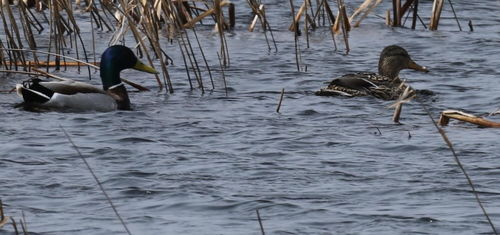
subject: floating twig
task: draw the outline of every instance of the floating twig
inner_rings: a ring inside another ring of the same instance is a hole
[[[62,126],[63,125],[59,125],[60,128],[63,132],[67,139],[68,140],[84,163],[94,179],[113,210],[115,214],[123,226],[126,232],[130,235],[131,235],[131,233],[126,224],[118,212],[118,211],[114,205],[110,197],[105,190],[101,182],[90,166],[86,159],[80,151],[69,135],[66,131]]]
[[[280,111],[281,106],[284,95],[285,90],[286,89],[282,88],[280,97],[279,101],[276,111],[278,114]]]
[[[500,123],[491,121],[484,118],[456,110],[446,110],[441,113],[441,115],[439,121],[440,125],[444,126],[448,125],[450,117],[452,119],[456,119],[458,120],[467,122],[478,125],[482,127],[489,127],[500,128]]]
[[[261,231],[261,234],[264,235],[265,235],[265,233],[262,221],[260,215],[259,211],[260,210],[256,209],[257,216]]]

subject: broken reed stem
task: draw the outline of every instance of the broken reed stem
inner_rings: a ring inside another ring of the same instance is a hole
[[[66,131],[62,126],[63,125],[59,125],[60,128],[63,132],[69,142],[75,150],[84,163],[94,179],[98,185],[100,189],[106,198],[106,199],[115,213],[115,214],[121,223],[127,233],[127,234],[131,235],[131,233],[126,224],[118,212],[111,199],[105,190],[101,182],[90,166],[86,159],[80,151],[69,135]]]
[[[379,4],[383,1],[381,0],[376,0],[376,2],[370,6],[366,10],[363,15],[359,18],[357,22],[353,24],[353,27],[359,27],[363,19],[364,20]],[[353,16],[350,17],[349,22],[353,22],[352,21],[354,17],[354,13]],[[366,0],[369,1],[371,0]]]
[[[23,234],[27,235],[28,233],[26,222],[24,214],[24,211],[22,211],[22,217],[24,218],[19,220],[23,233]]]
[[[416,27],[417,16],[418,10],[418,6],[419,0],[415,0],[414,2],[413,9],[413,16],[411,29],[414,30]]]
[[[452,2],[450,1],[452,0],[448,0],[449,3],[451,8],[454,15],[454,17],[456,21],[459,28],[459,31],[462,31],[462,28],[459,21],[456,13]]]
[[[393,122],[398,123],[399,123],[400,117],[402,110],[403,103],[400,103],[396,105],[395,111],[392,118]]]
[[[462,121],[467,122],[478,125],[482,127],[485,127],[500,128],[500,123],[491,121],[486,119],[455,110],[446,110],[442,112],[439,121],[440,126],[444,126],[448,125],[450,117],[451,118],[456,119]]]
[[[429,29],[432,30],[437,30],[443,6],[443,1],[445,0],[434,0],[431,15]]]
[[[276,111],[278,113],[280,113],[280,110],[282,102],[284,95],[285,90],[286,89],[282,88],[280,97],[278,105]]]
[[[289,0],[291,8],[293,21],[292,23],[294,26],[293,25],[294,39],[295,55],[297,71],[301,72],[300,71],[299,55],[300,51],[298,43],[299,29],[298,24],[295,17],[295,11],[294,7],[293,0]]]
[[[260,16],[258,13],[258,12],[253,13],[255,14],[255,15],[248,29],[249,32],[253,32],[253,31]],[[259,8],[258,6],[258,11],[262,11],[264,9],[264,5],[262,4],[260,4]]]
[[[262,221],[260,215],[259,211],[260,210],[256,209],[257,217],[261,231],[261,234],[264,235],[265,235],[265,233]]]
[[[198,47],[202,56],[203,60],[205,64],[205,68],[206,68],[209,74],[210,82],[211,80],[212,89],[215,89],[215,87],[212,75],[211,70],[203,50],[202,49],[200,41],[198,37],[195,29],[193,27],[193,32],[198,45]]]
[[[350,29],[350,26],[346,11],[346,8],[344,4],[343,0],[337,0],[339,12],[339,14],[338,18],[336,22],[338,28],[338,24],[340,24],[340,28],[342,29],[342,33],[343,35],[344,41],[346,48],[346,54],[349,54],[350,49],[349,44],[348,37],[348,33]]]
[[[225,92],[227,98],[228,94],[228,91],[227,84],[225,76],[224,67],[222,64],[222,61],[220,56],[218,52],[217,54],[218,58],[220,67],[223,80],[224,84]]]
[[[16,235],[19,234],[19,233],[15,219],[12,217],[10,217],[11,222],[14,229],[14,231]]]
[[[3,207],[3,203],[1,199],[0,200],[0,221],[3,221],[5,217],[4,214]]]
[[[400,26],[401,16],[401,1],[399,0],[393,0],[393,26],[396,27]]]
[[[420,103],[420,104],[431,120],[433,124],[436,128],[453,155],[455,161],[465,177],[470,187],[471,188],[476,200],[488,222],[491,227],[494,234],[498,234],[493,223],[490,218],[479,197],[479,193],[477,192],[473,182],[472,180],[463,166],[459,158],[454,149],[453,145],[447,136],[444,130],[438,126],[436,122],[427,108],[421,101],[417,99],[417,102]]]

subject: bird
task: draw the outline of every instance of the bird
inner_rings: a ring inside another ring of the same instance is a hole
[[[412,69],[417,71],[430,72],[426,67],[419,65],[410,58],[410,56],[406,50],[400,46],[396,45],[391,45],[384,48],[381,52],[378,67],[378,73],[363,72],[344,75],[331,81],[328,86],[319,90],[314,94],[321,96],[346,96],[350,97],[363,96],[374,96],[374,97],[386,100],[394,100],[398,98],[408,86],[399,77],[399,72],[404,69]],[[411,89],[409,94],[415,94],[415,90]]]
[[[127,91],[120,78],[120,71],[130,68],[141,71],[154,74],[158,73],[155,69],[142,63],[128,47],[120,45],[113,45],[105,50],[101,56],[100,67],[100,75],[102,82],[102,89],[96,86],[86,83],[72,80],[56,81],[44,81],[38,78],[33,78],[16,85],[16,93],[23,98],[23,106],[27,108],[67,111],[97,111],[130,110],[131,106]]]

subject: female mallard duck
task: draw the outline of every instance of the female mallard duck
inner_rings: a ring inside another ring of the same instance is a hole
[[[110,111],[118,109],[125,110],[130,110],[130,103],[127,91],[120,78],[120,72],[125,69],[130,68],[150,73],[158,73],[156,70],[142,63],[129,48],[119,45],[108,47],[102,55],[100,65],[100,73],[103,89],[86,83],[71,80],[47,82],[35,78],[16,85],[17,93],[23,98],[25,106],[46,109],[50,109],[82,111]]]
[[[396,45],[392,45],[384,48],[380,56],[378,68],[379,73],[362,73],[348,74],[333,80],[327,87],[316,92],[316,95],[327,96],[341,95],[350,97],[357,96],[364,96],[371,95],[381,99],[390,100],[397,99],[407,87],[399,78],[399,72],[404,69],[413,69],[419,71],[428,72],[427,68],[419,65],[412,60],[405,49]],[[416,93],[413,89],[410,93]]]

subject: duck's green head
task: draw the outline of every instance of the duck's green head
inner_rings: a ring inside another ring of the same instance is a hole
[[[129,48],[121,45],[115,45],[106,49],[102,55],[100,65],[100,74],[102,81],[104,90],[121,83],[120,75],[119,75],[122,70],[130,68],[150,73],[158,73],[155,69],[142,63],[134,54]]]
[[[389,76],[387,77],[394,78],[398,77],[400,71],[404,69],[411,69],[419,71],[428,72],[427,68],[419,65],[412,60],[409,55],[407,51],[403,48],[399,46],[395,45],[391,45],[384,48],[381,53],[378,67],[380,75]]]

